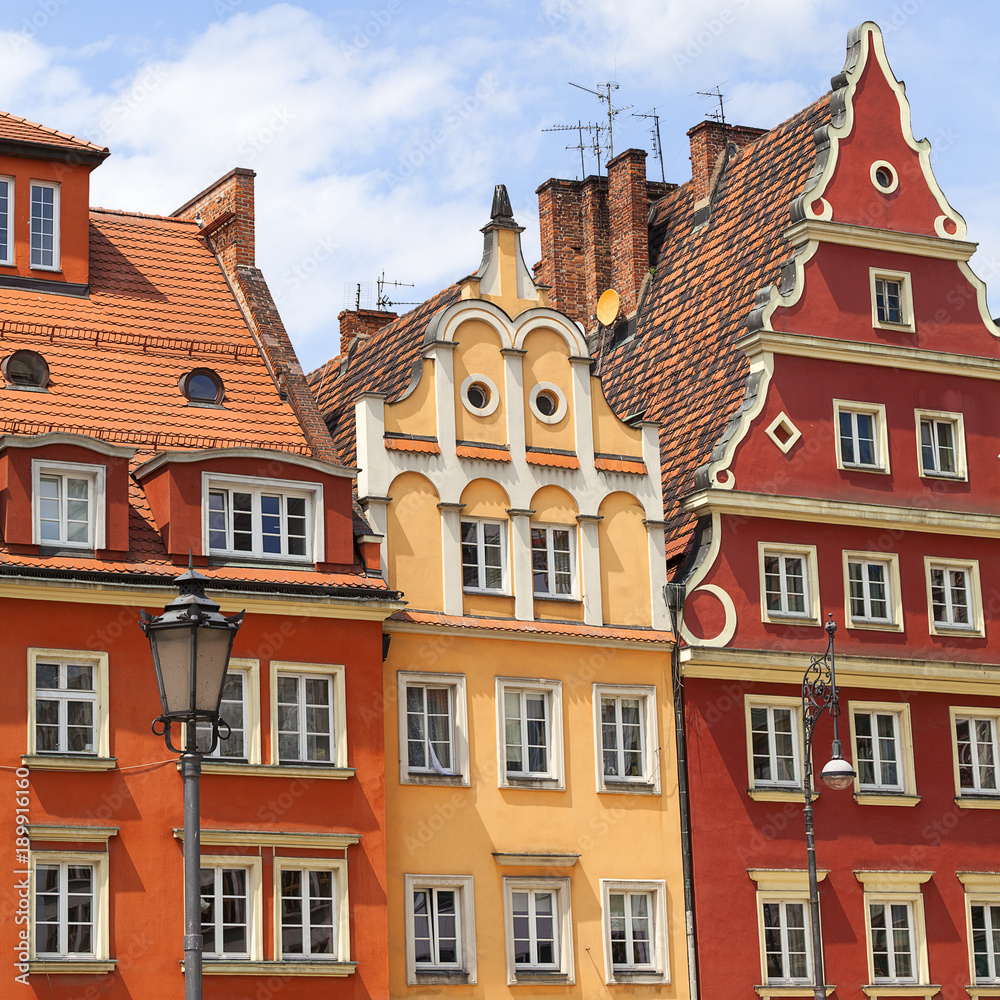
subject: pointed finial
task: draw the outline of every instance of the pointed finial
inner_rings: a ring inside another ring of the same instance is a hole
[[[495,188],[491,212],[491,221],[496,222],[513,222],[513,215],[511,206],[506,188],[504,184],[498,184]]]

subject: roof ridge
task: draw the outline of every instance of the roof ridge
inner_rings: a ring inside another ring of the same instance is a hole
[[[181,219],[170,216],[119,209],[114,209],[97,206],[92,206],[89,210],[91,214],[99,213],[102,214],[162,221],[185,226],[197,226],[197,223],[192,220]]]

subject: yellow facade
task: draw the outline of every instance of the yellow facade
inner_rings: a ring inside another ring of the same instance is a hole
[[[358,402],[359,495],[383,541],[383,565],[391,586],[403,592],[409,608],[385,625],[391,637],[384,673],[390,987],[392,996],[522,997],[536,991],[568,997],[645,996],[680,998],[689,996],[670,664],[673,640],[666,628],[658,443],[655,426],[626,426],[609,408],[590,369],[580,328],[549,308],[520,257],[519,229],[495,210],[480,271],[463,283],[463,298],[430,321],[421,372],[398,402],[367,395]],[[420,440],[407,450],[382,444],[386,433]],[[601,457],[629,458],[612,472]]]

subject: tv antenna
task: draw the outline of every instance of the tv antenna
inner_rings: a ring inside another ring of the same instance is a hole
[[[397,281],[386,281],[384,269],[377,281],[377,309],[380,311],[386,311],[391,308],[400,305],[416,305],[421,303],[413,301],[393,301],[389,299],[385,293],[386,288],[416,287],[411,283],[405,283]]]
[[[642,114],[633,112],[632,116],[647,119],[653,119],[653,124],[650,129],[652,139],[651,143],[654,155],[659,160],[661,168],[661,179],[665,184],[665,171],[663,158],[662,145],[660,137],[660,117],[656,112],[655,106],[651,112]]]
[[[696,93],[704,99],[711,98],[716,98],[720,109],[716,112],[711,112],[706,116],[721,123],[724,129],[726,124],[724,109],[725,98],[718,85],[715,89],[710,91],[700,91]]]
[[[581,180],[586,177],[586,171],[584,155],[585,151],[589,149],[597,158],[597,171],[600,175],[601,154],[600,135],[603,130],[603,126],[593,123],[583,124],[579,119],[577,125],[556,125],[550,128],[541,130],[545,132],[566,131],[577,131],[579,138],[578,144],[564,147],[568,150],[573,149],[579,150],[581,161]],[[585,130],[589,136],[585,142],[584,135]]]
[[[570,85],[597,96],[607,107],[608,127],[608,160],[614,157],[613,142],[613,121],[618,114],[634,106],[614,107],[612,101],[612,92],[619,90],[619,84],[615,82],[609,82],[598,84],[596,90],[569,81]]]
[[[355,311],[359,311],[363,308],[369,310],[371,301],[371,282],[357,283],[347,282],[344,287],[344,308],[349,310],[352,299],[354,304],[353,307]]]

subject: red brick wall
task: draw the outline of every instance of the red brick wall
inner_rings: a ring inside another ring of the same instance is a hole
[[[711,120],[706,120],[693,127],[687,134],[690,140],[692,172],[693,200],[697,202],[710,196],[713,176],[719,155],[724,152],[727,143],[732,143],[740,149],[764,134],[767,130],[743,126],[727,125]]]
[[[611,285],[620,295],[622,314],[629,315],[636,311],[638,289],[649,269],[648,211],[649,203],[646,176],[646,151],[637,149],[629,149],[608,162],[608,202],[610,222],[610,251],[612,275]]]
[[[235,168],[172,214],[181,219],[194,220],[200,216],[205,235],[211,235],[213,246],[228,274],[232,274],[237,266],[255,266],[255,238],[254,171],[246,168]]]
[[[344,310],[338,316],[340,332],[340,355],[346,354],[352,344],[356,339],[369,337],[375,332],[398,318],[398,314],[386,311],[366,310]]]

